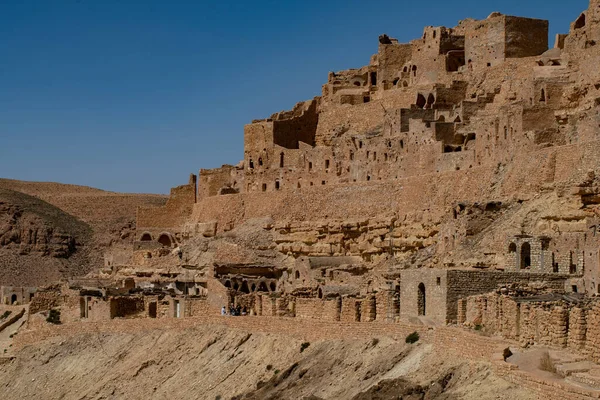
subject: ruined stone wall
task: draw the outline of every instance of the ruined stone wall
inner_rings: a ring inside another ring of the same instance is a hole
[[[139,207],[137,211],[136,228],[139,230],[145,228],[150,228],[154,227],[179,229],[185,222],[190,215],[197,198],[196,193],[196,176],[191,174],[189,184],[176,187],[171,189],[170,196],[165,206],[159,207]]]
[[[184,312],[184,317],[193,317],[211,315],[220,315],[216,313],[209,303],[206,298],[194,298],[188,297],[183,300]]]
[[[505,16],[505,58],[519,58],[535,56],[539,55],[548,50],[548,33],[549,25],[549,21],[529,18]]]
[[[256,192],[237,195],[205,198],[195,205],[191,221],[200,222],[218,221],[219,231],[230,224],[236,225],[246,219],[267,216],[283,220],[347,219],[368,216],[384,216],[396,211],[402,214],[426,208],[436,209],[457,201],[476,201],[493,196],[489,189],[496,166],[486,165],[478,168],[399,179],[394,182],[359,182],[343,185],[303,187],[299,189],[264,193]],[[554,181],[566,184],[580,179],[575,172],[579,169],[586,169],[600,161],[600,153],[592,151],[598,142],[538,150],[535,154],[519,155],[514,167],[508,168],[496,195],[501,196],[517,192],[524,194],[537,192],[547,181],[546,169],[552,164]],[[582,161],[576,169],[572,163],[578,157]],[[353,201],[348,204],[346,195],[352,191]],[[551,154],[557,154],[553,163]]]
[[[485,295],[473,296],[466,299],[468,313],[464,324],[473,327],[477,325],[486,332],[499,334],[506,338],[514,339],[525,345],[537,344],[559,348],[569,348],[595,362],[600,362],[600,307],[597,300],[580,304],[561,301],[538,301],[534,299],[520,298],[514,298],[496,293],[490,293]]]
[[[141,295],[140,297],[114,297],[109,299],[110,309],[110,318],[120,318],[141,317],[145,317],[145,311],[146,311],[144,299]]]
[[[361,318],[362,309],[361,308],[361,300],[353,297],[343,297],[342,300],[340,319],[341,322],[360,322]]]
[[[449,322],[457,321],[458,303],[458,299],[493,291],[501,285],[505,285],[515,283],[527,284],[531,282],[544,282],[547,287],[558,290],[563,290],[565,281],[569,277],[559,274],[546,274],[492,271],[449,270],[447,277],[446,321]]]
[[[388,87],[399,84],[401,85],[399,73],[410,58],[412,54],[412,46],[409,44],[403,44],[395,43],[385,44],[379,43],[378,58],[377,75],[379,86]]]
[[[47,311],[53,308],[56,308],[60,306],[64,303],[64,297],[60,285],[55,285],[46,288],[40,289],[37,291],[30,303],[29,310],[29,314],[34,314],[43,311]]]
[[[212,169],[201,169],[199,175],[198,194],[198,198],[201,199],[206,197],[227,194],[236,194],[243,190],[244,186],[244,175],[242,170],[230,165],[225,165],[220,168]]]

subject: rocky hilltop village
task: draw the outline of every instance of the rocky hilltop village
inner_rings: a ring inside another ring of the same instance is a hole
[[[454,28],[427,26],[421,37],[404,44],[385,34],[379,37],[377,51],[364,67],[329,73],[320,96],[244,126],[244,158],[239,164],[192,173],[187,184],[173,188],[165,206],[138,208],[133,245],[109,247],[97,272],[49,287],[39,288],[29,304],[29,328],[46,324],[41,315],[59,307],[63,322],[166,318],[209,317],[238,306],[250,316],[351,324],[374,330],[398,325],[471,327],[527,346],[537,344],[570,350],[590,362],[600,362],[600,160],[600,0],[591,0],[589,8],[549,45],[548,21],[493,13],[484,20],[464,19]],[[2,289],[5,303],[29,302],[16,287]],[[595,381],[586,374],[587,384],[600,383],[600,373]]]

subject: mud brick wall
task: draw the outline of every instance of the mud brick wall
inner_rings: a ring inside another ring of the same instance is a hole
[[[564,275],[515,272],[503,272],[460,270],[451,270],[447,272],[447,314],[446,318],[447,322],[456,322],[457,318],[458,304],[458,299],[465,298],[469,296],[493,291],[499,286],[514,283],[526,284],[532,282],[541,281],[545,282],[546,286],[553,289],[563,289],[565,280],[569,277]]]
[[[587,323],[586,346],[586,351],[589,357],[595,362],[600,362],[600,304],[596,304],[587,313]]]
[[[394,305],[394,300],[393,296],[394,292],[390,290],[380,290],[375,294],[376,310],[376,321],[381,322],[385,321],[388,322],[393,322],[397,316],[395,310]]]
[[[116,297],[110,299],[110,318],[116,318],[120,317],[124,318],[131,317],[143,317],[145,314],[145,303],[143,297]]]
[[[567,310],[564,307],[558,306],[552,308],[551,315],[551,333],[550,337],[551,341],[551,344],[560,347],[566,347],[567,343],[568,335],[568,328],[569,322],[568,318],[569,314]]]
[[[189,183],[186,185],[182,185],[171,189],[169,198],[165,206],[159,207],[139,207],[137,211],[136,225],[137,229],[157,227],[164,228],[174,228],[179,229],[186,221],[188,217],[192,214],[193,206],[196,201],[196,176],[191,174]]]
[[[295,317],[295,304],[294,299],[290,297],[285,296],[276,299],[276,303],[275,307],[277,316],[284,316]]]
[[[164,300],[159,300],[157,306],[157,318],[170,318],[174,316],[174,305],[173,305],[171,300],[167,299],[162,299]]]
[[[327,300],[322,299],[304,298],[296,298],[296,316],[300,318],[314,319],[326,321],[340,321],[341,304],[339,298]]]
[[[64,297],[63,299],[61,288],[57,286],[52,287],[40,290],[35,294],[30,304],[29,309],[29,314],[34,314],[38,312],[45,311],[58,307],[63,304]]]
[[[499,303],[500,331],[503,336],[509,339],[517,339],[519,332],[519,322],[520,314],[519,305],[513,300],[507,297],[499,297]]]
[[[184,309],[184,316],[189,317],[205,316],[211,314],[211,308],[209,302],[204,298],[186,298],[183,303]]]
[[[344,297],[342,300],[342,304],[340,320],[342,322],[356,322],[360,321],[360,316],[356,310],[359,310],[361,305],[361,301],[355,298]]]
[[[361,313],[360,322],[371,322],[376,320],[377,311],[376,306],[376,297],[373,295],[361,301]]]
[[[578,307],[575,307],[570,310],[569,319],[568,342],[568,347],[576,351],[581,351],[585,349],[587,327],[586,314],[584,310]]]
[[[109,301],[101,298],[95,297],[87,297],[83,302],[83,306],[88,308],[87,311],[87,319],[94,321],[104,321],[108,320],[112,318],[111,313],[111,309]],[[77,308],[79,316],[80,314],[80,309],[82,305],[81,302]],[[62,314],[61,317],[62,320]]]

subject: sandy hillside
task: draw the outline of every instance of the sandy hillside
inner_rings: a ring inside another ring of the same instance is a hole
[[[17,352],[13,360],[0,366],[0,399],[165,399],[169,398],[192,399],[399,399],[534,399],[533,395],[495,376],[486,363],[470,363],[463,360],[441,358],[432,344],[420,343],[409,345],[402,340],[386,337],[357,340],[324,340],[308,342],[290,336],[248,331],[216,325],[207,325],[178,329],[142,329],[134,333],[109,333],[91,332],[48,339]]]

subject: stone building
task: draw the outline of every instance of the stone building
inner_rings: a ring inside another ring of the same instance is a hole
[[[33,297],[36,291],[36,287],[22,287],[4,286],[0,286],[0,300],[2,304],[12,305],[13,304],[28,304]]]
[[[138,290],[160,289],[173,300],[159,300],[172,311],[184,296],[205,296],[212,312],[231,302],[247,304],[258,315],[291,315],[346,321],[421,319],[438,323],[455,322],[465,313],[460,300],[496,290],[499,285],[544,283],[553,292],[593,295],[600,292],[600,247],[597,216],[600,212],[600,131],[597,124],[600,93],[598,65],[600,32],[599,2],[591,0],[589,10],[579,15],[566,34],[557,35],[553,49],[548,48],[548,21],[492,13],[484,20],[465,19],[452,28],[425,26],[422,36],[405,44],[384,34],[378,38],[376,53],[361,67],[328,73],[319,96],[243,127],[244,157],[238,164],[193,173],[186,184],[173,188],[166,206],[138,208],[135,241],[132,253],[107,256],[102,274],[112,277],[134,276]]]

